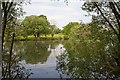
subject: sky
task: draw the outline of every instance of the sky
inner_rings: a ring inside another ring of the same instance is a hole
[[[86,16],[84,16],[88,14],[87,12],[82,10],[81,7],[84,2],[82,1],[70,1],[68,4],[68,5],[63,1],[65,0],[61,1],[63,0],[59,1],[47,0],[31,0],[31,4],[24,5],[23,8],[23,10],[27,13],[24,16],[24,17],[32,15],[43,15],[47,16],[48,19],[50,23],[55,25],[59,28],[62,29],[62,27],[66,25],[70,22],[82,22],[87,23],[91,21],[91,17]]]

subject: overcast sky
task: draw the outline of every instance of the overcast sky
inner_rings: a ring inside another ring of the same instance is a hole
[[[25,18],[25,16],[34,15],[39,15],[43,14],[43,15],[47,16],[48,19],[51,24],[53,24],[57,25],[57,27],[61,28],[66,25],[70,22],[78,22],[83,21],[81,22],[87,23],[91,21],[91,18],[89,17],[84,16],[88,13],[84,11],[81,8],[82,4],[84,3],[83,1],[79,1],[69,2],[68,6],[64,1],[59,1],[43,0],[31,0],[31,4],[25,5],[24,4],[23,8],[26,13],[24,16]]]

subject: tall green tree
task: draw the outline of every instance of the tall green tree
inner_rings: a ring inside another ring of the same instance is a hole
[[[45,15],[41,15],[38,17],[42,19],[43,17],[43,24],[44,28],[42,32],[43,35],[44,33],[45,37],[48,33],[49,34],[50,30],[49,32],[50,28],[50,23]]]
[[[26,31],[23,31],[27,33],[27,35],[34,35],[35,37],[39,37],[41,33],[42,34],[47,34],[48,28],[49,30],[49,25],[50,25],[49,21],[48,21],[46,16],[42,15],[38,16],[32,15],[27,17],[22,21],[23,27],[24,25],[24,30]]]
[[[69,35],[70,31],[71,28],[80,24],[77,22],[71,22],[69,23],[65,26],[64,25],[62,32],[64,33],[62,34]]]

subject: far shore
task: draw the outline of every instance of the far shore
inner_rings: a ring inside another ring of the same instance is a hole
[[[43,35],[39,37],[35,37],[32,35],[33,36],[23,37],[24,36],[15,37],[14,41],[36,41],[49,40],[68,40],[68,37],[67,37],[63,35],[61,35],[55,34],[53,37],[49,35],[45,36],[43,36]],[[4,40],[7,41],[11,41],[8,39]]]

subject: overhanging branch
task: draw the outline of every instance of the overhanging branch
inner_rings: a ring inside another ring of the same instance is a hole
[[[118,34],[114,27],[113,26],[110,22],[105,16],[101,10],[96,3],[94,3],[97,8],[103,17],[107,22],[116,35],[118,36]]]

